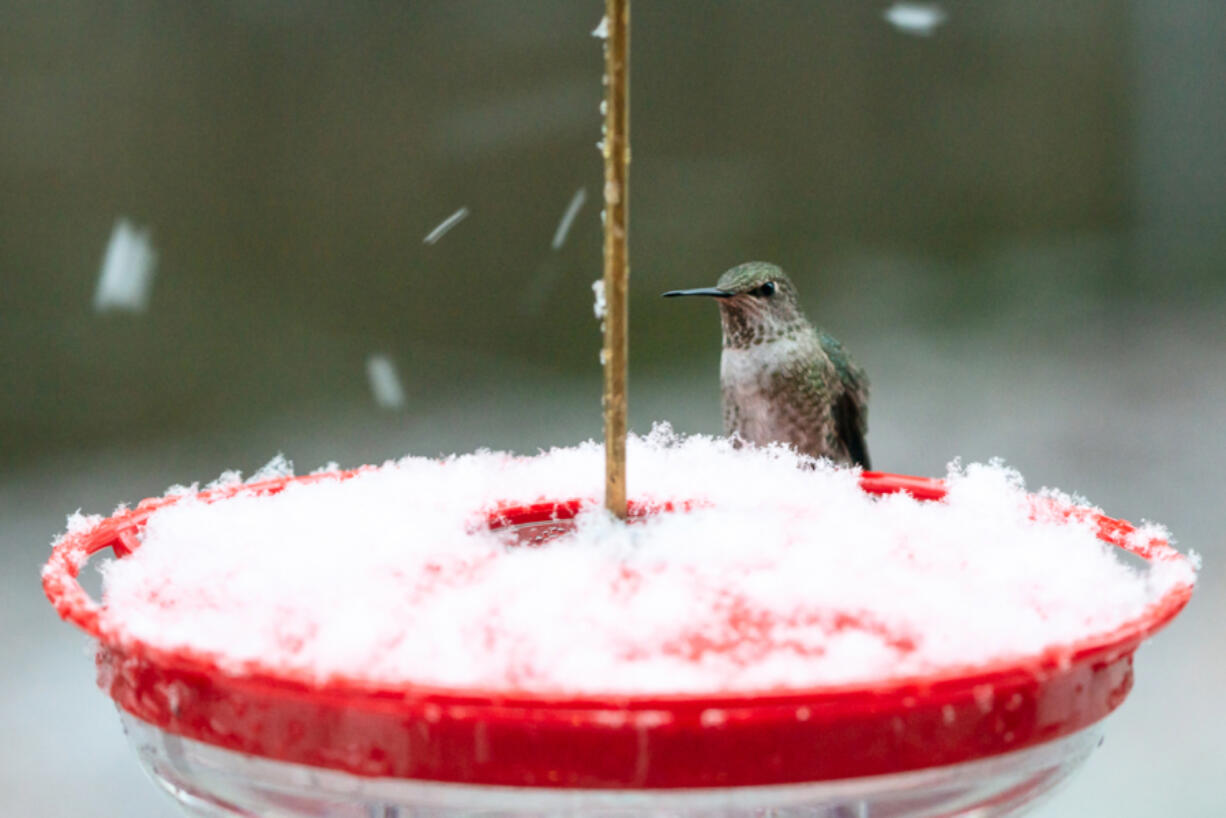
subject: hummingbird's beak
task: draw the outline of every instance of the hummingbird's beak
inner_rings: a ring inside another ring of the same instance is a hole
[[[719,298],[726,298],[731,297],[733,293],[720,289],[707,287],[709,288],[701,288],[669,291],[662,294],[663,297],[692,296],[707,296]]]

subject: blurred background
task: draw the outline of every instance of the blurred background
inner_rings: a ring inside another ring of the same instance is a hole
[[[600,44],[590,36],[604,4],[571,0],[344,3],[256,0],[193,4],[140,0],[119,4],[6,2],[0,9],[0,582],[4,597],[0,813],[8,815],[173,816],[176,807],[139,773],[108,702],[95,688],[87,640],[58,620],[40,592],[37,572],[69,511],[99,512],[234,468],[250,472],[281,451],[302,470],[488,447],[525,451],[600,436],[598,337],[590,285],[600,274]],[[1160,520],[1206,561],[1197,595],[1181,619],[1138,654],[1136,687],[1085,770],[1036,815],[1223,815],[1226,576],[1219,514],[1226,431],[1226,5],[1210,0],[979,0],[900,9],[870,2],[637,2],[632,36],[631,427],[667,418],[682,432],[719,432],[719,325],[713,304],[660,300],[661,290],[712,284],[723,269],[750,258],[779,262],[794,275],[809,315],[843,340],[874,380],[869,445],[878,469],[940,476],[951,459],[1002,457],[1038,486],[1081,492],[1117,517]]]

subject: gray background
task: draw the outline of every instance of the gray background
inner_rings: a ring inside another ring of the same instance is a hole
[[[75,508],[97,512],[235,467],[250,471],[282,451],[302,469],[493,446],[524,451],[600,435],[598,341],[589,285],[600,274],[599,44],[587,35],[601,15],[597,2],[215,2],[7,3],[0,6],[0,582],[4,595],[0,689],[0,815],[170,816],[174,806],[141,776],[107,700],[94,688],[87,641],[55,618],[37,583],[48,542]],[[710,284],[724,268],[753,257],[780,262],[795,275],[809,313],[842,339],[874,379],[869,445],[879,469],[940,475],[949,459],[1001,456],[1039,485],[1081,491],[1119,517],[1159,519],[1206,559],[1198,594],[1178,621],[1138,655],[1136,687],[1085,770],[1039,816],[1223,815],[1226,581],[1219,521],[1226,431],[1226,85],[1226,7],[1211,0],[945,2],[948,21],[927,39],[900,33],[881,19],[884,3],[638,1],[633,12],[631,426],[665,418],[683,431],[718,432],[718,324],[712,305],[659,300],[662,289]],[[147,312],[95,314],[92,304],[105,245],[119,216],[150,227],[160,261]],[[408,399],[403,410],[382,410],[373,402],[363,365],[377,351],[396,361]],[[590,195],[563,249],[549,243],[570,196],[583,185]],[[460,205],[472,214],[433,246],[421,238]]]

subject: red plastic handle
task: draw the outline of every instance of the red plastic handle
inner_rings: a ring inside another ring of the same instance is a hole
[[[119,513],[90,528],[68,533],[53,547],[52,554],[42,570],[44,592],[62,618],[76,625],[97,639],[101,637],[99,622],[102,606],[91,598],[78,582],[80,571],[95,553],[110,547],[117,558],[125,557],[140,546],[139,532],[151,513],[180,501],[187,495],[178,494],[143,500],[133,509]],[[358,469],[279,478],[250,483],[238,483],[198,493],[194,496],[207,503],[241,494],[276,494],[291,484],[305,484],[328,480],[346,480],[373,468],[365,466]]]

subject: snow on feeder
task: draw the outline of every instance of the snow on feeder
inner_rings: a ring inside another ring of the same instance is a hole
[[[727,441],[678,437],[663,428],[628,445],[635,487],[625,525],[599,507],[601,447],[593,443],[525,458],[486,452],[440,461],[412,457],[377,468],[235,483],[149,500],[107,519],[78,519],[55,548],[43,582],[59,613],[98,639],[99,684],[111,695],[147,769],[183,802],[229,814],[449,815],[496,807],[508,814],[599,811],[748,814],[763,809],[887,810],[890,815],[938,815],[971,808],[1002,815],[1048,791],[1088,755],[1100,737],[1099,721],[1121,703],[1131,686],[1133,651],[1185,606],[1195,569],[1154,527],[1138,529],[1051,493],[1030,496],[1003,466],[972,466],[941,481],[844,469],[808,460],[783,449],[735,449]],[[120,557],[104,567],[104,605],[89,600],[74,578],[91,554],[109,547]],[[1143,571],[1116,560],[1120,548],[1148,561]]]

